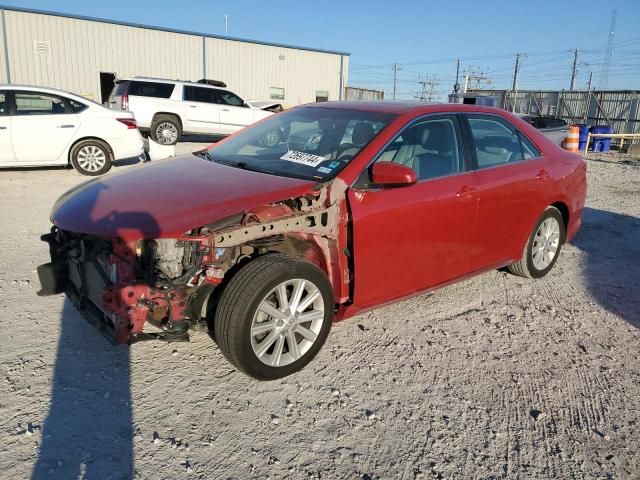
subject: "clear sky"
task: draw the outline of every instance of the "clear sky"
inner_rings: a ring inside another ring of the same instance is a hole
[[[229,16],[229,36],[351,52],[349,85],[383,89],[390,95],[392,87],[392,63],[399,63],[398,98],[411,99],[421,88],[418,83],[419,77],[436,83],[432,91],[441,98],[451,91],[455,75],[455,58],[461,58],[461,72],[472,70],[491,81],[483,80],[481,85],[496,88],[511,87],[515,53],[523,53],[519,88],[552,89],[569,87],[573,49],[579,48],[577,87],[584,88],[592,70],[594,87],[598,86],[606,48],[612,11],[618,10],[608,88],[640,89],[640,0],[588,0],[565,2],[545,0],[528,1],[484,0],[431,1],[403,0],[381,2],[356,0],[336,1],[272,0],[268,1],[124,0],[97,1],[85,0],[0,0],[3,5],[54,11],[217,34],[225,34],[224,14]]]

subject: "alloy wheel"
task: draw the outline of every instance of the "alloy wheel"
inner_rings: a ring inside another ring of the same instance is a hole
[[[267,365],[274,367],[280,367],[291,364],[308,352],[320,334],[325,316],[325,307],[322,295],[318,287],[308,280],[300,279],[292,279],[281,283],[267,293],[258,306],[251,325],[251,344],[253,351],[259,360]]]
[[[534,267],[538,270],[545,270],[552,262],[557,254],[560,244],[560,226],[556,218],[549,217],[541,223],[535,235],[532,248],[532,258]]]
[[[90,172],[97,172],[105,166],[107,160],[106,153],[100,147],[93,145],[87,145],[79,150],[77,156],[77,164],[84,170]]]

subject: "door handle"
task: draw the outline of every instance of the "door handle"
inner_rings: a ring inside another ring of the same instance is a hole
[[[227,112],[231,110],[224,108],[221,110]]]
[[[465,186],[461,187],[456,193],[456,197],[459,198],[466,198],[474,195],[478,192],[477,191],[476,189],[465,185]]]
[[[63,125],[58,125],[58,128],[74,128],[75,126],[76,125],[69,124],[65,124]]]
[[[2,126],[0,126],[0,130],[6,130],[7,128],[8,127]]]
[[[197,108],[197,106],[195,105],[189,105],[189,108]]]
[[[549,178],[550,175],[549,172],[544,169],[541,169],[536,176],[536,179],[543,180]]]

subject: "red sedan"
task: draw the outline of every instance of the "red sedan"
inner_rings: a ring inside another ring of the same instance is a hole
[[[579,230],[586,191],[586,166],[580,157],[560,149],[525,122],[503,110],[463,105],[384,103],[323,103],[299,107],[268,118],[203,151],[134,168],[90,181],[62,195],[52,210],[53,231],[42,238],[50,244],[52,262],[39,267],[43,295],[65,292],[86,317],[98,322],[116,343],[131,343],[145,339],[188,340],[189,329],[207,325],[223,354],[240,370],[258,379],[276,379],[297,371],[313,359],[325,341],[333,321],[491,269],[506,267],[515,274],[536,279],[547,274],[557,261],[562,245]]]

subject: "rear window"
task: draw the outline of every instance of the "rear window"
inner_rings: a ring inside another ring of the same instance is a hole
[[[141,96],[159,98],[170,98],[171,95],[175,86],[174,84],[139,81],[131,81],[127,93],[132,96]]]
[[[127,89],[129,85],[129,81],[119,81],[121,82],[117,82],[113,89],[111,96],[113,97],[118,96],[123,96],[126,92]]]

